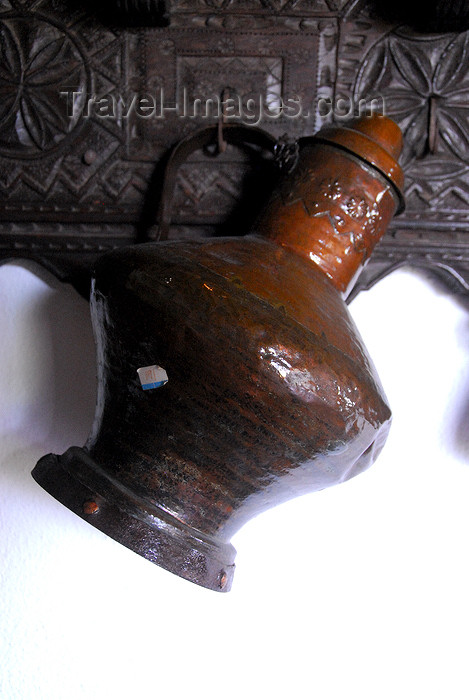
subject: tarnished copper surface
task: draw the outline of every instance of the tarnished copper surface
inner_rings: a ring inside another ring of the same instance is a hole
[[[285,178],[250,236],[198,241],[151,243],[115,251],[102,257],[96,266],[92,294],[92,313],[98,349],[99,392],[95,423],[86,447],[72,448],[61,457],[46,456],[33,471],[36,479],[83,518],[83,501],[96,502],[99,512],[84,512],[90,522],[144,556],[190,580],[215,590],[229,590],[233,569],[233,551],[228,541],[249,518],[287,499],[342,482],[368,468],[382,448],[389,429],[391,413],[375,371],[341,295],[352,282],[397,207],[398,198],[388,180],[360,156],[321,141],[305,149],[293,174]],[[143,390],[136,370],[154,365],[165,368],[169,382],[157,389]],[[86,488],[77,505],[69,484],[74,480]],[[134,537],[129,535],[129,518],[139,522]],[[339,217],[347,216],[348,227],[339,226]],[[61,479],[67,482],[66,496],[61,493]],[[369,121],[381,128],[380,116]]]
[[[352,122],[347,128],[323,129],[311,145],[303,149],[296,170],[274,194],[257,226],[257,230],[263,235],[295,251],[321,268],[340,292],[347,296],[378,241],[382,238],[397,207],[402,209],[402,196],[399,191],[403,184],[403,175],[397,161],[402,145],[401,132],[395,123],[384,117],[376,115]]]

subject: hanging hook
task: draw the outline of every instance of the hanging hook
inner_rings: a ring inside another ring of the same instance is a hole
[[[225,109],[226,102],[229,98],[232,91],[230,87],[225,87],[220,94],[220,104],[221,108],[218,117],[216,142],[212,145],[206,146],[204,150],[205,154],[211,157],[215,157],[225,152],[229,143],[225,139],[224,129],[228,119]]]

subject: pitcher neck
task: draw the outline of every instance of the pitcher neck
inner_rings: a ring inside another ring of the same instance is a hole
[[[299,160],[293,172],[283,179],[257,223],[256,232],[296,252],[321,268],[340,292],[347,296],[376,244],[384,234],[393,215],[404,207],[401,192],[403,173],[397,162],[402,144],[402,136],[398,126],[386,117],[375,115],[350,122],[346,128],[330,128],[320,132],[301,149]]]

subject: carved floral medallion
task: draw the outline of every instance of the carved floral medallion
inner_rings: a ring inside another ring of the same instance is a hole
[[[79,110],[89,91],[89,78],[83,56],[76,42],[62,25],[37,17],[13,16],[0,20],[0,153],[16,157],[36,157],[54,149],[72,134],[79,122]],[[77,109],[71,119],[67,114],[61,93],[64,89],[77,92]]]

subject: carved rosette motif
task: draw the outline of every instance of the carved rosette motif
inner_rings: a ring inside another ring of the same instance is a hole
[[[395,30],[389,28],[378,36],[370,30],[372,24],[356,24],[352,33],[343,34],[342,50],[336,87],[337,94],[351,96],[356,105],[362,100],[382,106],[387,114],[398,122],[404,134],[404,149],[401,162],[405,169],[407,212],[402,219],[434,210],[443,216],[446,209],[453,214],[459,209],[464,217],[469,197],[469,105],[468,55],[469,39],[467,32],[458,35],[413,35],[401,29]],[[357,56],[357,46],[361,47],[361,55]]]
[[[77,112],[82,109],[86,94],[90,91],[90,81],[84,58],[75,42],[65,29],[39,18],[32,22],[23,16],[13,15],[0,21],[0,153],[13,158],[35,157],[54,149],[74,131],[79,120],[77,114],[69,118],[61,101],[60,86],[68,86],[77,93]]]
[[[194,101],[217,97],[227,88],[232,99],[240,99],[244,109],[251,101],[256,107],[247,123],[255,122],[279,136],[285,132],[298,136],[312,132],[318,127],[314,101],[319,88],[317,54],[329,67],[326,83],[334,72],[333,36],[337,37],[337,3],[288,2],[280,3],[200,3],[203,24],[188,22],[179,30],[175,19],[168,29],[125,30],[113,31],[78,10],[72,13],[62,0],[38,0],[32,9],[16,0],[14,6],[5,0],[0,3],[0,91],[4,99],[0,107],[0,214],[17,221],[25,218],[24,212],[36,207],[40,220],[138,222],[149,180],[156,163],[178,139],[217,117],[192,114]],[[220,205],[220,193],[226,192],[225,205],[237,204],[231,172],[233,162],[246,163],[246,157],[233,148],[224,161],[212,161],[209,167],[200,160],[195,166],[200,174],[213,170],[217,177],[200,177],[197,188],[206,187],[198,196],[199,210],[187,206],[182,186],[178,188],[174,220],[190,224],[211,219],[220,222],[228,208]],[[147,118],[129,105],[148,95],[165,113]],[[302,103],[300,119],[287,119],[280,113],[282,101],[290,98]],[[96,100],[112,97],[118,107],[111,116],[97,113]],[[227,32],[220,23],[207,22],[209,17],[240,19],[241,25]],[[173,17],[185,17],[190,10],[195,19],[194,4],[174,4]],[[326,51],[320,29],[325,30],[329,37]],[[185,99],[188,113],[175,112]],[[270,115],[258,113],[260,101]],[[68,114],[73,94],[73,115]],[[87,104],[90,97],[95,100],[90,109]]]
[[[395,28],[377,23],[365,14],[360,21],[346,22],[342,28],[337,78],[335,86],[336,96],[351,97],[356,105],[362,99],[383,106],[386,114],[398,122],[404,134],[404,150],[401,160],[405,173],[405,187],[406,211],[394,221],[388,234],[375,252],[369,268],[362,277],[361,288],[368,287],[389,271],[402,264],[410,264],[437,270],[447,281],[454,282],[460,290],[469,290],[469,251],[464,252],[468,246],[469,158],[469,33],[430,35],[414,34],[404,27]]]
[[[409,178],[428,177],[435,180],[457,177],[467,170],[469,162],[469,80],[467,68],[467,58],[469,46],[469,34],[465,32],[459,35],[440,38],[415,38],[399,31],[387,35],[377,42],[367,54],[360,69],[355,85],[355,100],[365,95],[368,99],[376,97],[383,100],[387,114],[400,123],[404,137],[404,149],[402,160]]]
[[[124,150],[125,130],[116,120],[98,119],[95,113],[86,114],[86,102],[92,95],[118,94],[121,88],[123,69],[123,43],[119,35],[103,27],[94,25],[82,11],[72,11],[54,0],[39,0],[31,10],[17,2],[9,4],[4,0],[0,5],[0,213],[3,220],[23,220],[34,216],[41,220],[57,220],[62,210],[71,220],[81,210],[85,218],[104,209],[106,203],[122,196],[129,173],[120,177],[116,155]]]

